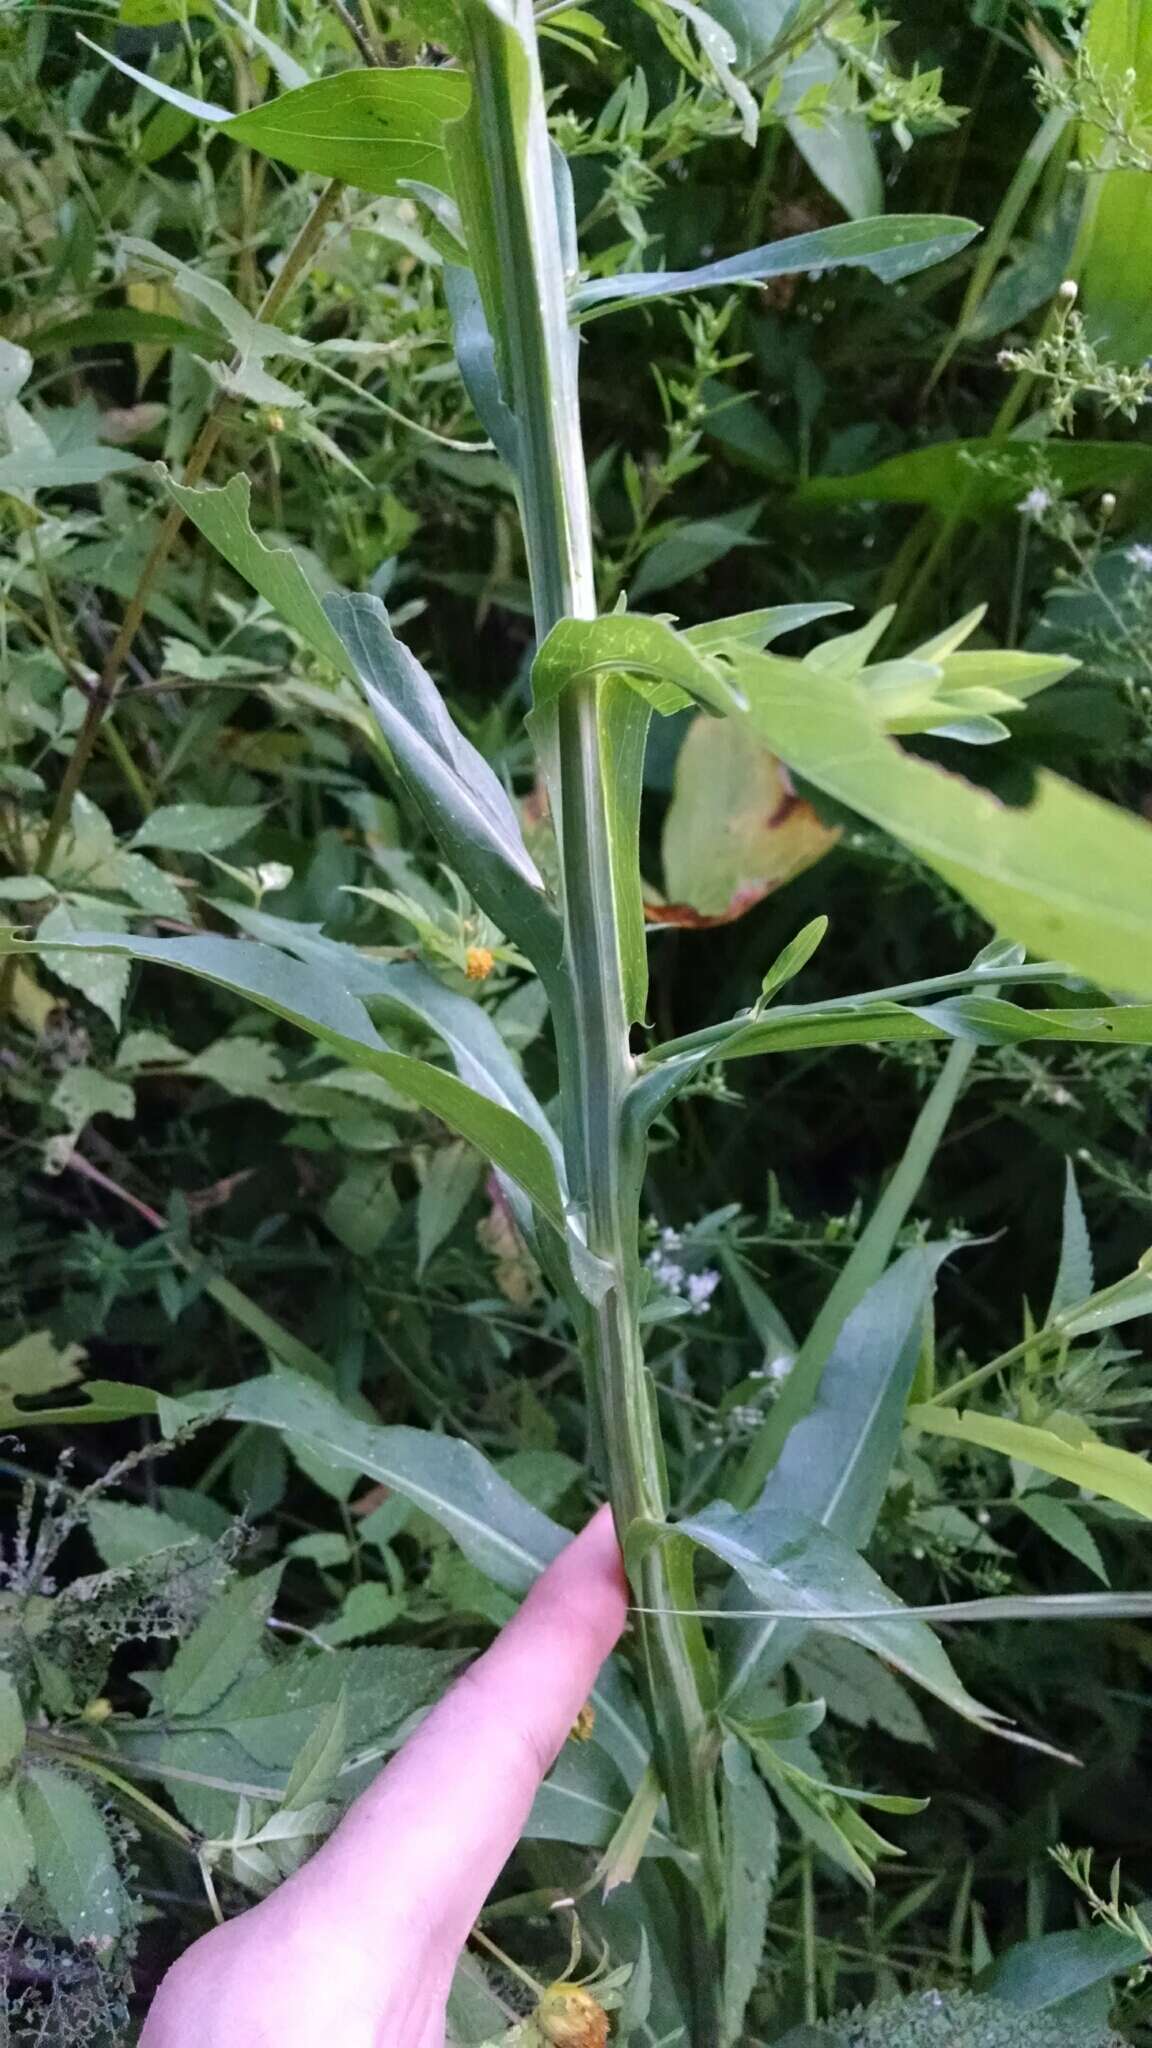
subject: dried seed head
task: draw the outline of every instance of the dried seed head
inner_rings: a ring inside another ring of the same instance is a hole
[[[588,1990],[580,1986],[561,1982],[552,1985],[545,1994],[536,2012],[535,2023],[542,2039],[551,2048],[607,2048],[609,2023],[607,2013]]]

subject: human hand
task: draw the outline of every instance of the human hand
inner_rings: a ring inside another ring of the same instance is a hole
[[[268,1898],[196,1942],[166,1975],[146,2021],[139,2048],[439,2048],[443,2048],[446,2002],[455,1966],[473,1923],[520,1833],[533,1800],[624,1626],[628,1595],[610,1513],[603,1508],[546,1571],[492,1647],[470,1667],[368,1790],[362,1794],[318,1853]]]

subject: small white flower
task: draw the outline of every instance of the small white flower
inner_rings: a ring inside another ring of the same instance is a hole
[[[275,893],[286,889],[293,879],[294,869],[286,863],[271,861],[261,864],[257,869],[257,877],[263,893]]]
[[[779,1385],[789,1376],[794,1360],[793,1355],[786,1352],[781,1353],[766,1361],[762,1375],[774,1384]]]
[[[718,1269],[705,1269],[687,1276],[686,1294],[693,1313],[699,1315],[706,1313],[721,1277]]]
[[[1125,550],[1125,559],[1136,569],[1142,573],[1152,573],[1152,545],[1144,543],[1137,543]]]
[[[1027,493],[1024,498],[1017,503],[1016,510],[1028,518],[1038,519],[1048,510],[1052,503],[1051,491],[1041,485],[1035,485]]]

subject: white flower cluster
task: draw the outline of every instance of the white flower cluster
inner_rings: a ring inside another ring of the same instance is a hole
[[[683,1235],[672,1228],[663,1228],[658,1243],[645,1262],[659,1288],[686,1301],[692,1314],[699,1316],[707,1313],[721,1276],[719,1270],[712,1268],[690,1271],[677,1255],[683,1248]]]
[[[1138,571],[1142,573],[1152,573],[1152,545],[1144,543],[1135,543],[1125,551],[1125,559]]]

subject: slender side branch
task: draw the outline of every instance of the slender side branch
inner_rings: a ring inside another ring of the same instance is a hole
[[[47,872],[71,816],[72,805],[104,722],[119,693],[123,672],[141,625],[153,586],[168,558],[185,516],[176,502],[171,503],[146,560],[120,626],[103,662],[99,682],[93,691],[58,791],[37,857],[37,871]],[[333,179],[321,193],[256,312],[260,322],[272,322],[313,259],[344,187]],[[185,464],[183,483],[194,486],[204,475],[226,423],[233,401],[221,390],[211,404]]]

